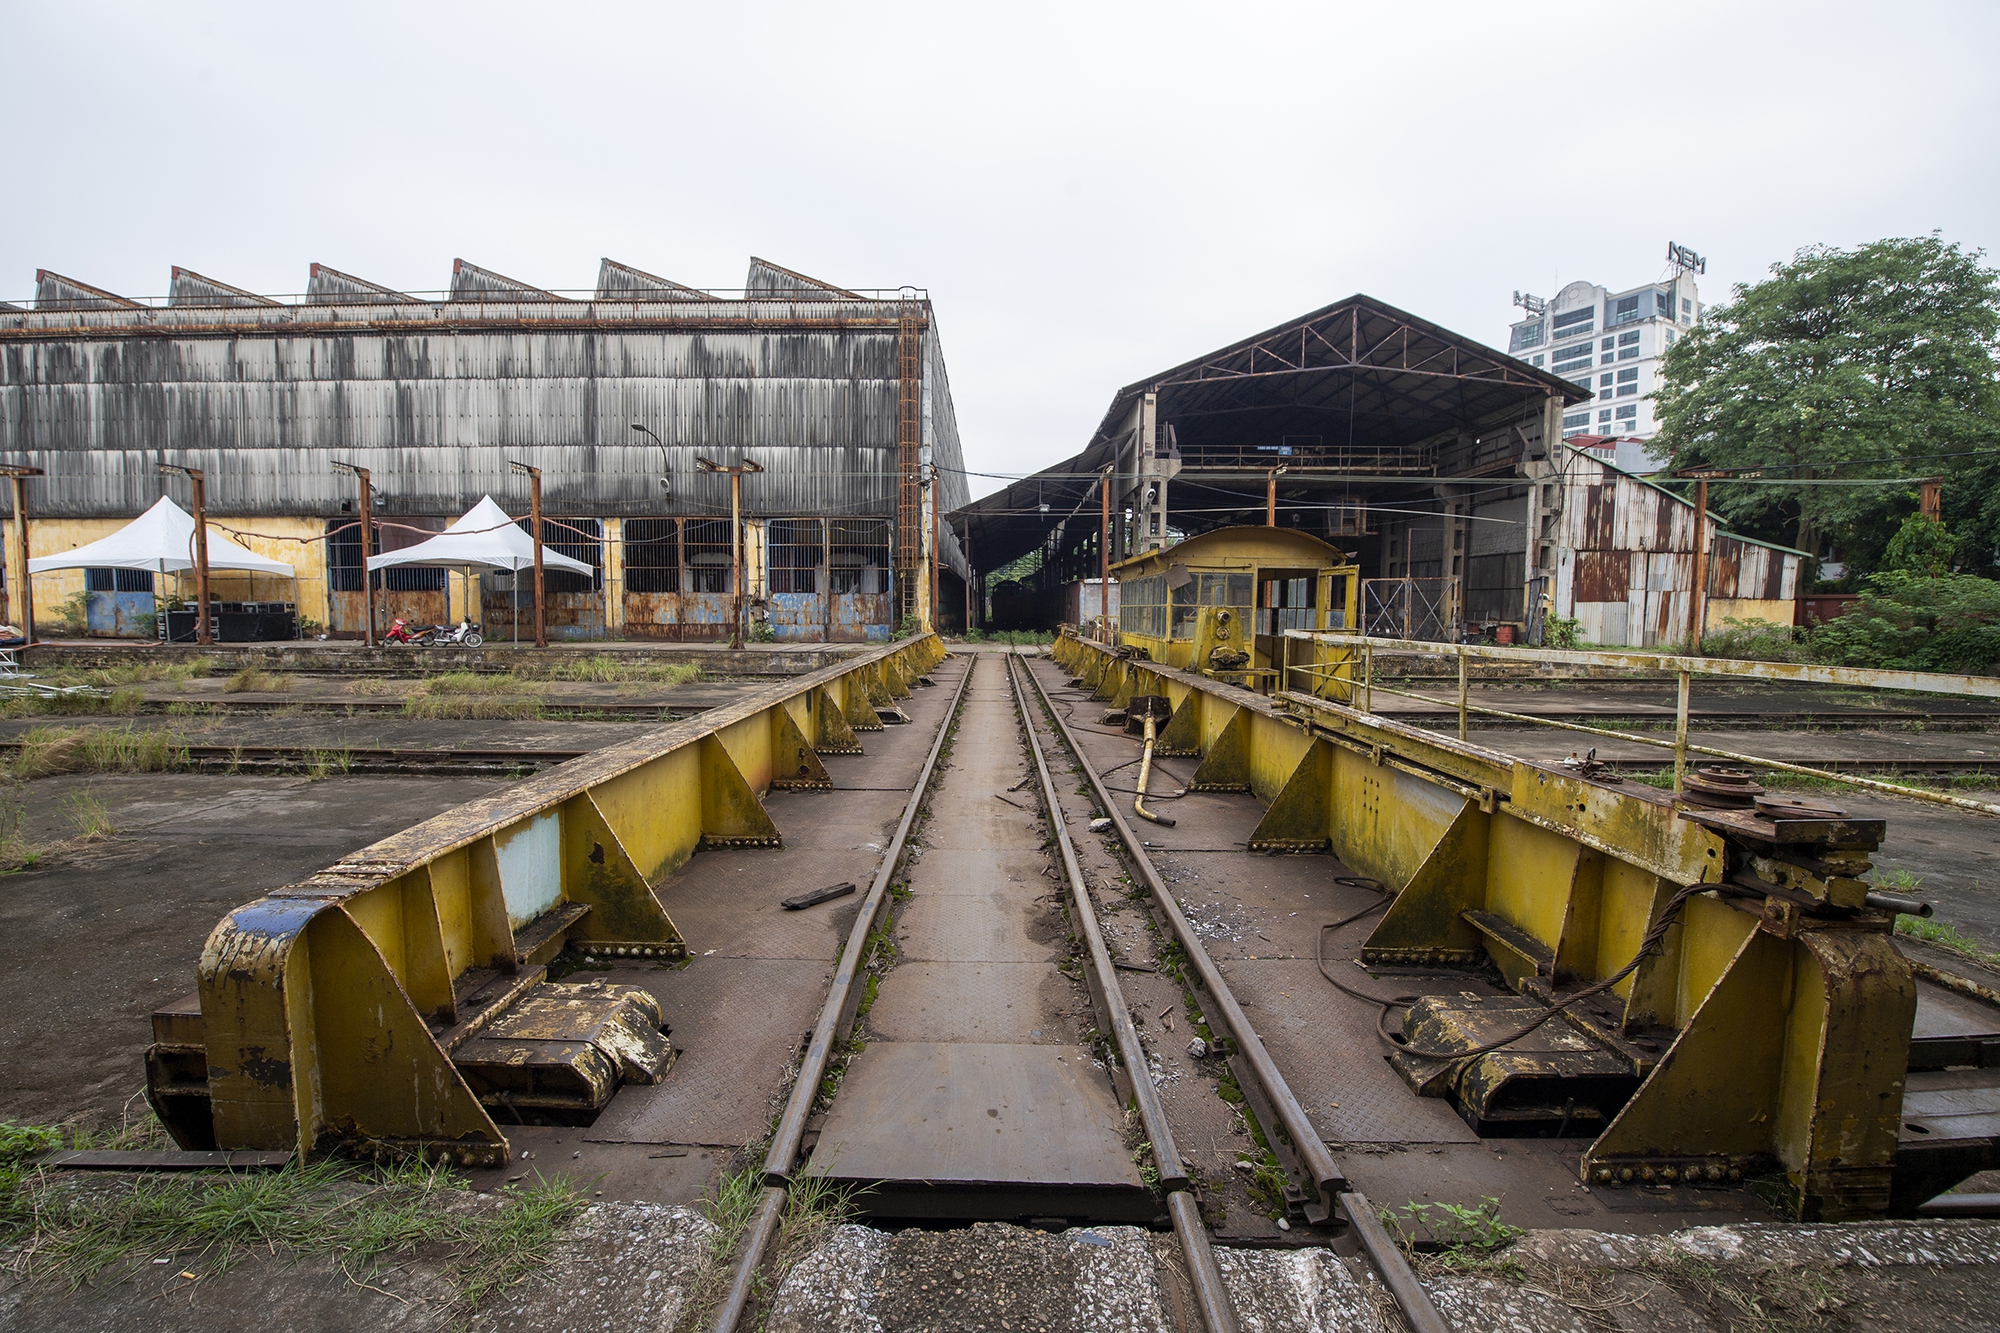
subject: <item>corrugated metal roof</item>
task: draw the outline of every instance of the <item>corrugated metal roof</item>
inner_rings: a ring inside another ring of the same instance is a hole
[[[496,297],[503,300],[560,301],[566,298],[486,269],[459,258],[454,258],[450,290],[451,298],[456,301],[481,301]]]
[[[713,300],[709,293],[637,269],[606,257],[602,258],[595,294],[598,300]]]
[[[841,298],[860,299],[857,294],[753,256],[750,261],[745,290],[747,296],[780,295],[831,296]]]
[[[37,310],[81,310],[138,309],[140,303],[44,269],[37,271],[35,306]]]
[[[310,268],[307,301],[314,304],[423,304],[413,297],[345,273],[314,261]]]
[[[171,306],[227,307],[278,307],[279,302],[218,281],[177,265],[172,270],[169,302]]]

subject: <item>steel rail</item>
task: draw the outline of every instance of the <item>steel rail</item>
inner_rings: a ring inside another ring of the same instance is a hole
[[[818,1095],[839,1029],[848,1022],[859,999],[854,983],[864,964],[867,943],[889,898],[888,891],[947,739],[951,735],[973,671],[968,667],[959,681],[868,894],[852,928],[822,1009],[811,1035],[783,1114],[773,1134],[763,1167],[765,1186],[757,1213],[745,1234],[727,1293],[710,1327],[712,1333],[733,1333],[748,1302],[764,1250],[776,1232],[808,1118]]]
[[[1030,668],[1027,674],[1050,719],[1074,755],[1099,804],[1109,818],[1208,994],[1212,1011],[1219,1013],[1252,1075],[1310,1173],[1325,1204],[1346,1206],[1346,1179],[1265,1048],[1203,944],[1160,875],[1142,841],[1121,813],[1073,732],[1054,707],[1039,679]],[[1448,1333],[1448,1327],[1416,1279],[1402,1251],[1393,1244],[1377,1220],[1372,1228],[1350,1210],[1349,1217],[1372,1262],[1383,1275],[1414,1333]]]
[[[1239,1325],[1167,1119],[1150,1076],[1149,1065],[1121,989],[1073,843],[1028,701],[1021,687],[1015,653],[1006,653],[1007,672],[1038,776],[1050,828],[1055,834],[1069,887],[1078,929],[1084,940],[1096,983],[1092,990],[1117,1045],[1119,1061],[1127,1071],[1177,1237],[1188,1262],[1189,1280],[1208,1333],[1237,1333]]]

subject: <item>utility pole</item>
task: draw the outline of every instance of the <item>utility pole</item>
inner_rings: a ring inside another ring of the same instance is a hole
[[[942,591],[941,578],[940,523],[937,468],[933,463],[929,482],[931,515],[930,536],[931,558],[931,594],[930,603],[933,612],[931,629],[940,630],[942,619],[941,595]]]
[[[1277,493],[1276,478],[1287,471],[1287,466],[1281,465],[1267,471],[1267,519],[1266,526],[1276,527],[1276,497]]]
[[[1941,495],[1942,477],[1932,477],[1920,481],[1921,514],[1924,518],[1934,521],[1941,521]]]
[[[1109,590],[1111,502],[1111,486],[1112,468],[1108,464],[1100,476],[1101,505],[1100,552],[1100,617],[1106,624],[1107,636],[1109,633]]]
[[[206,645],[212,642],[210,627],[208,565],[205,520],[205,478],[202,470],[178,465],[162,464],[159,471],[180,473],[190,479],[192,488],[192,514],[194,522],[194,556],[197,586],[197,644]]]
[[[1696,480],[1696,489],[1693,546],[1694,584],[1691,594],[1688,638],[1691,653],[1699,655],[1705,634],[1709,567],[1710,526],[1707,513],[1708,484],[1711,479],[1750,478],[1761,476],[1761,471],[1720,468],[1691,468],[1676,472],[1676,478]]]
[[[701,470],[728,474],[730,478],[732,529],[732,578],[735,594],[735,611],[731,647],[737,650],[742,648],[745,616],[744,556],[742,534],[741,483],[744,474],[764,472],[761,465],[743,458],[737,466],[723,466],[698,456],[695,461]]]
[[[11,480],[13,505],[20,562],[20,626],[25,644],[35,642],[31,576],[29,572],[30,553],[26,501],[26,478],[44,475],[44,469],[19,465],[0,465],[0,473]]]
[[[361,564],[365,613],[364,636],[365,646],[372,649],[375,645],[375,611],[372,575],[369,564],[373,543],[372,500],[372,486],[369,470],[352,464],[335,461],[333,467],[352,473],[357,479],[359,490],[359,509]]]
[[[529,476],[531,491],[531,525],[533,541],[535,647],[547,648],[544,602],[545,594],[541,473],[539,468],[510,460],[509,465],[514,472]]]

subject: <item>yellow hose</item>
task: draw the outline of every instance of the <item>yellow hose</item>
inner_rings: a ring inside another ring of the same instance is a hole
[[[1144,804],[1149,782],[1156,735],[1155,716],[1149,704],[1144,719],[1144,748],[1137,790],[1133,806],[1135,813],[1146,820],[1165,827],[1174,827],[1176,820],[1156,814],[1147,809]]]

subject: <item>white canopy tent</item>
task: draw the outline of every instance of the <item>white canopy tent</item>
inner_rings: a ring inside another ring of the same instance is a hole
[[[367,564],[369,572],[401,566],[456,568],[470,580],[473,572],[491,570],[514,574],[534,568],[535,541],[488,495],[442,533],[416,545],[369,557]],[[543,568],[591,576],[597,571],[589,564],[560,554],[543,545]],[[472,604],[468,589],[467,605]]]
[[[196,568],[194,518],[165,495],[138,518],[108,537],[58,554],[29,559],[29,574],[68,569],[109,568],[148,572],[156,575],[179,574]],[[219,534],[211,526],[206,533],[207,563],[209,571],[235,571],[295,578],[293,565],[256,554]]]
[[[74,568],[116,568],[165,574],[185,572],[194,568],[194,518],[165,496],[146,512],[113,535],[56,555],[32,558],[29,562],[30,574]],[[294,566],[249,551],[210,528],[206,538],[209,570],[240,571],[294,577]]]

